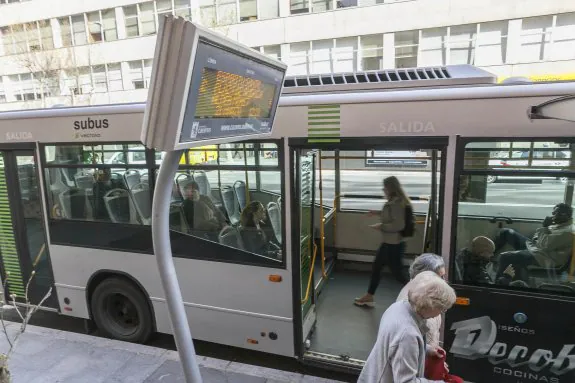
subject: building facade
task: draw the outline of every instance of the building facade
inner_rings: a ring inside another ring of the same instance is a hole
[[[575,79],[575,2],[562,0],[242,0],[91,0],[80,1],[58,0],[0,0],[0,110],[50,107],[56,105],[85,105],[144,101],[147,95],[159,17],[167,13],[184,17],[218,30],[228,36],[287,63],[290,75],[344,72],[457,64],[473,64],[496,74],[502,79],[512,76],[530,77],[533,81]]]

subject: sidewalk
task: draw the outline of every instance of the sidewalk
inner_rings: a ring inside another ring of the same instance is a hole
[[[21,336],[9,363],[13,383],[157,383],[185,383],[177,352],[168,350],[74,333],[33,326],[27,326],[26,332]],[[199,356],[198,360],[204,383],[245,383],[252,382],[263,383],[298,382],[305,383],[309,382],[326,383],[334,381],[305,375]],[[8,332],[11,340],[21,324],[6,321]],[[0,352],[5,353],[9,346],[5,336],[0,333]]]

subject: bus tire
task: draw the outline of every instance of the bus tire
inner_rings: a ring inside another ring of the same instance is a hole
[[[145,343],[150,337],[153,332],[153,319],[149,307],[147,298],[138,287],[122,278],[113,277],[103,280],[95,289],[90,303],[93,318],[98,328],[105,336],[123,341],[137,343]]]

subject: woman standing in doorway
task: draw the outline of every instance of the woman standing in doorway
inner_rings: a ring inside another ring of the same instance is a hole
[[[381,212],[381,222],[370,226],[372,228],[382,233],[382,243],[377,251],[373,267],[368,292],[363,297],[355,299],[354,303],[359,306],[363,306],[374,307],[374,295],[379,284],[381,271],[384,265],[387,263],[396,279],[404,285],[407,281],[403,273],[403,268],[402,261],[405,248],[405,243],[400,232],[405,228],[406,220],[406,207],[412,205],[404,191],[399,181],[394,175],[383,180],[383,191],[387,200]]]

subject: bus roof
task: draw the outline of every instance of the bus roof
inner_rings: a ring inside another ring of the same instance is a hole
[[[429,86],[389,88],[371,90],[345,89],[359,84],[342,84],[339,91],[295,92],[282,95],[274,126],[274,137],[312,137],[311,132],[326,129],[324,136],[344,137],[403,136],[452,136],[456,135],[486,137],[564,137],[575,136],[575,128],[573,123],[550,120],[529,121],[527,112],[530,107],[558,97],[575,94],[575,82],[525,84],[496,84],[492,83],[450,86]],[[118,142],[140,142],[145,103],[69,107],[5,112],[0,113],[0,142],[10,143],[25,142],[57,143]],[[315,108],[324,108],[324,113],[313,112]],[[322,122],[321,116],[332,117]],[[323,86],[308,86],[317,90]]]

